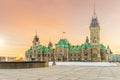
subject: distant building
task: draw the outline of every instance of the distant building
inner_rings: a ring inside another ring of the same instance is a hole
[[[113,57],[113,62],[120,62],[120,54],[114,54]]]
[[[108,45],[107,49],[103,44],[100,44],[100,27],[96,14],[94,9],[94,12],[91,23],[89,28],[90,30],[90,43],[88,37],[86,37],[86,41],[81,45],[71,45],[67,39],[63,39],[65,38],[59,40],[55,45],[56,48],[53,51],[53,45],[50,41],[47,47],[44,46],[40,44],[39,37],[36,35],[33,40],[33,46],[29,49],[27,50],[25,54],[26,58],[28,61],[31,60],[37,60],[35,61],[45,60],[49,61],[53,60],[53,55],[55,55],[56,62],[57,61],[91,61],[95,62],[108,61],[112,61],[113,56],[112,53],[111,49],[110,49]]]
[[[0,62],[5,61],[15,61],[15,57],[10,57],[0,56]]]

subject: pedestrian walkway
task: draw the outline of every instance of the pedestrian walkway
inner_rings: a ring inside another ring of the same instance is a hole
[[[73,66],[52,66],[44,68],[40,68],[24,69],[0,69],[0,80],[120,80],[120,68],[119,66],[115,67],[89,67]]]
[[[69,66],[73,65],[74,66],[96,66],[100,67],[101,66],[115,66],[120,65],[116,63],[102,62],[55,62],[57,66],[58,65]],[[49,65],[52,65],[53,63],[54,62],[49,62]]]

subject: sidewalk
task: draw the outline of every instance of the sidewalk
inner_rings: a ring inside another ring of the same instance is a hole
[[[49,66],[51,67],[41,68],[25,69],[0,69],[0,80],[120,80],[120,67],[89,67],[73,66]]]

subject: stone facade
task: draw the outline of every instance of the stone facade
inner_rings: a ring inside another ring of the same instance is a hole
[[[22,61],[24,62],[17,62],[11,61],[9,62],[0,62],[0,69],[19,69],[30,68],[34,68],[47,67],[49,66],[49,63],[45,61],[34,61],[28,62]]]
[[[37,49],[33,48],[33,45],[30,49],[27,50],[25,54],[27,62],[28,61],[44,61],[42,60],[49,61],[53,61],[53,56],[55,56],[55,60],[58,61],[87,61],[91,62],[91,61],[95,62],[104,61],[102,62],[108,61],[112,61],[112,56],[113,56],[111,51],[110,48],[107,47],[107,48],[102,44],[99,45],[99,47],[95,48],[95,45],[93,48],[91,45],[87,40],[89,39],[87,38],[86,37],[86,42],[81,45],[71,45],[68,41],[67,39],[60,39],[56,45],[54,46],[57,48],[53,49],[52,46],[50,46],[46,47],[41,45],[35,46],[34,47],[37,47],[35,48]],[[98,50],[100,50],[99,54],[98,51]]]
[[[29,61],[45,61],[43,60],[47,61],[51,61],[52,60],[53,52],[52,46],[49,46],[47,47],[40,44],[39,37],[36,35],[33,40],[33,46],[29,47],[31,48],[27,50],[25,54],[26,60]]]
[[[33,40],[33,46],[29,49],[26,51],[25,55],[27,60],[29,61],[33,60],[40,61],[44,60],[47,61],[51,61],[53,60],[53,56],[54,56],[56,61],[91,61],[95,62],[112,61],[112,50],[111,52],[110,48],[106,48],[103,44],[100,44],[100,28],[97,17],[95,11],[94,12],[91,23],[89,29],[90,29],[90,41],[89,43],[89,38],[87,37],[86,36],[86,41],[81,45],[71,45],[68,40],[64,38],[59,40],[58,43],[55,44],[55,49],[53,49],[53,45],[50,41],[47,47],[41,45],[39,39],[40,38],[36,35]]]

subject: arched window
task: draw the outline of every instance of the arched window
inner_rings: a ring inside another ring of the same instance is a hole
[[[74,56],[76,56],[76,53],[74,53]]]

